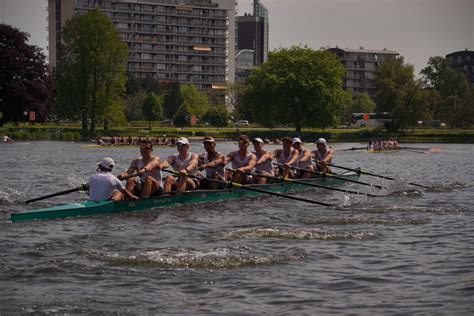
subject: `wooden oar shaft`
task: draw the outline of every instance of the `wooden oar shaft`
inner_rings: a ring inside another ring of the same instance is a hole
[[[382,175],[375,174],[370,172],[359,169],[354,169],[329,163],[328,164],[328,165],[334,167],[349,171],[357,172],[358,173],[372,176],[385,179],[388,180],[395,180],[394,178]],[[410,185],[426,188],[430,188],[431,187],[420,184],[412,182],[407,183]]]
[[[373,194],[356,191],[336,188],[308,182],[300,180],[293,179],[285,177],[286,178],[265,175],[259,174],[258,173],[246,172],[246,173],[251,175],[268,179],[275,180],[282,182],[282,181],[290,183],[295,183],[308,186],[315,187],[328,190],[343,192],[347,193],[358,194],[366,195],[372,197],[381,197],[384,195],[373,195]],[[227,168],[225,169],[232,172],[236,172],[236,170]]]
[[[323,172],[318,172],[305,169],[297,167],[291,166],[288,167],[295,170],[298,170],[312,174],[315,174],[324,177],[330,177],[348,182],[350,182],[376,188],[383,189],[385,187],[375,184],[368,183],[347,178]],[[276,165],[283,166],[283,164],[277,163],[276,164]]]
[[[205,177],[207,178],[202,178],[206,181],[213,182],[221,184],[230,185],[234,188],[247,190],[276,196],[304,202],[314,204],[325,206],[334,206],[334,205],[322,202],[306,199],[294,196],[286,195],[281,193],[269,191],[258,188],[240,184],[239,183],[223,181],[221,180],[209,178]],[[178,172],[165,169],[162,170],[176,175],[179,173]],[[193,175],[187,175],[187,177],[200,179]]]

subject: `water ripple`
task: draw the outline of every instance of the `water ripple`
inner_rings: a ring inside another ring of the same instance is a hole
[[[115,264],[140,265],[156,265],[162,267],[212,269],[216,269],[235,268],[285,263],[292,261],[302,261],[306,256],[306,252],[300,248],[283,254],[265,255],[260,255],[250,254],[247,249],[217,248],[206,251],[202,251],[186,248],[167,248],[165,249],[148,251],[135,255],[123,255],[118,253],[100,252],[84,252],[87,257],[98,260],[111,262]]]
[[[222,233],[214,238],[277,238],[281,239],[304,240],[333,240],[356,239],[364,239],[373,237],[373,234],[368,232],[330,232],[310,230],[294,229],[296,230],[284,230],[267,228],[265,229],[240,230]]]
[[[384,225],[419,225],[427,223],[430,220],[424,219],[415,219],[411,220],[399,219],[387,219],[365,218],[332,218],[310,219],[306,218],[299,221],[308,225],[363,225],[367,224]]]

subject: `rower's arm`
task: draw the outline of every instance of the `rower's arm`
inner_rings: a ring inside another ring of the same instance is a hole
[[[264,153],[261,158],[257,160],[256,165],[259,165],[269,160],[273,160],[273,156],[272,152],[267,151],[266,153],[265,151],[265,155]]]
[[[216,158],[211,162],[205,165],[205,168],[213,168],[224,164],[225,157],[221,154],[220,153],[216,153]]]
[[[138,170],[137,166],[138,160],[136,159],[134,159],[131,163],[129,168],[128,168],[126,172],[122,173],[121,174],[116,177],[121,180],[124,177],[132,174],[137,170]]]
[[[184,168],[186,172],[187,173],[191,172],[197,168],[198,164],[198,155],[194,153],[191,155],[191,159],[188,165]]]
[[[150,171],[156,169],[161,169],[160,165],[160,161],[159,157],[153,157],[153,159],[148,163],[144,166],[145,172]]]
[[[294,150],[292,151],[292,155],[291,159],[284,165],[292,165],[296,163],[298,159],[298,151]]]
[[[229,162],[233,161],[234,158],[233,153],[230,153],[225,157],[224,162],[224,166],[226,166]]]
[[[253,154],[251,154],[251,157],[247,166],[240,168],[238,168],[245,172],[251,172],[256,165],[257,160],[255,155]]]

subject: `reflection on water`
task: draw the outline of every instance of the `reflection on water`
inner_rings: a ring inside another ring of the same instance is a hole
[[[336,164],[396,178],[394,182],[367,176],[360,177],[362,181],[387,187],[384,191],[351,183],[342,186],[351,190],[386,196],[374,197],[317,189],[294,194],[301,197],[338,205],[335,209],[270,196],[179,206],[134,213],[14,224],[7,221],[9,213],[84,200],[86,195],[78,192],[25,205],[21,201],[69,189],[83,183],[95,171],[97,160],[110,155],[116,162],[117,174],[127,169],[131,160],[139,155],[138,148],[81,148],[81,144],[61,142],[33,142],[0,145],[0,176],[4,180],[0,188],[0,281],[2,292],[0,299],[0,314],[87,314],[208,314],[217,313],[228,314],[473,314],[474,281],[472,277],[474,257],[474,223],[472,203],[474,199],[473,145],[445,144],[418,146],[441,148],[438,152],[421,155],[407,151],[369,155],[361,151],[337,152]],[[153,152],[163,158],[173,153],[175,148],[158,148]],[[234,143],[218,143],[218,150],[225,153],[237,147]],[[334,144],[335,148],[358,148],[361,144]],[[200,143],[192,143],[191,151],[204,151]],[[412,186],[409,181],[433,187],[429,189]]]

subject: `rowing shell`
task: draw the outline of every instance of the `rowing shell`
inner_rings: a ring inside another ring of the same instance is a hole
[[[158,208],[168,207],[179,204],[191,204],[241,198],[245,196],[260,196],[265,194],[263,193],[241,189],[225,189],[221,190],[199,190],[163,195],[135,201],[126,200],[117,202],[108,200],[98,202],[88,201],[70,204],[56,206],[48,208],[38,209],[20,213],[12,213],[10,218],[12,222],[60,219],[72,217],[79,217],[127,212],[148,210]],[[253,187],[273,192],[293,192],[306,190],[315,188],[301,184],[284,182],[283,183],[256,185],[250,185]],[[324,178],[306,179],[298,179],[302,182],[313,183],[329,187],[337,186],[343,184],[344,180],[329,177],[324,179]],[[359,174],[347,174],[340,177],[342,177],[353,180],[358,180]]]

